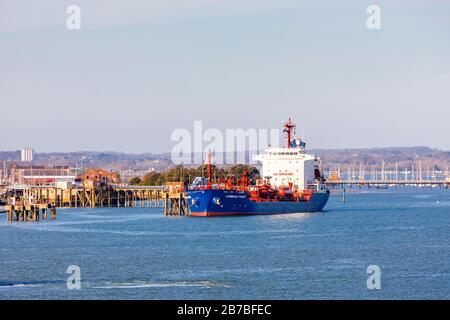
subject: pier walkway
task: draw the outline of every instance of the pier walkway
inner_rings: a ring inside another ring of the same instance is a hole
[[[184,192],[176,188],[172,188],[172,185],[164,186],[134,186],[112,185],[105,185],[94,183],[87,183],[80,187],[61,188],[46,186],[21,186],[17,188],[12,187],[8,190],[9,194],[7,211],[15,210],[14,207],[16,206],[43,206],[48,205],[52,207],[78,208],[113,207],[133,207],[164,208],[164,214],[168,216],[173,215],[188,215],[189,211]],[[25,209],[17,207],[17,212],[21,212]]]

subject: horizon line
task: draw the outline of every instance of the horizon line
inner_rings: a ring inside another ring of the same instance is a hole
[[[133,152],[110,150],[87,150],[65,151],[38,151],[32,147],[30,148],[34,150],[35,154],[40,154],[63,153],[67,154],[74,153],[111,153],[133,155],[169,155],[172,153],[170,151],[160,152]],[[356,147],[334,148],[309,148],[306,150],[321,151],[334,151],[357,150],[363,150],[386,149],[404,149],[427,148],[433,150],[445,152],[450,152],[449,150],[442,149],[435,147],[417,145],[415,146],[397,146],[375,147]],[[11,150],[0,150],[0,153],[15,152],[20,152],[23,148],[19,149]],[[249,153],[257,152],[260,150],[247,150],[243,151],[234,151],[234,153]],[[195,152],[191,152],[190,154],[195,154]],[[227,153],[226,151],[222,151],[223,153]]]

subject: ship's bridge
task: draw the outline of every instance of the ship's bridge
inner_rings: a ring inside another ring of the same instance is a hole
[[[278,160],[289,159],[303,159],[301,160],[310,159],[315,159],[315,155],[306,154],[302,148],[273,148],[269,147],[265,149],[265,154],[254,155],[253,159],[258,161],[269,160],[275,160],[280,159]]]

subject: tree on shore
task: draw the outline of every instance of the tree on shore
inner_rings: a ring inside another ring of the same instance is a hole
[[[129,184],[132,185],[140,185],[141,183],[141,179],[139,177],[135,177],[131,179],[130,178]]]
[[[184,182],[185,184],[189,184],[198,176],[207,177],[208,170],[206,165],[202,165],[196,168],[186,168],[180,165],[163,172],[151,172],[141,178],[134,178],[130,180],[130,184],[147,185],[154,185],[156,186],[163,185],[168,182]],[[257,168],[247,165],[238,164],[228,167],[220,167],[213,165],[211,166],[212,172],[213,183],[221,179],[225,179],[232,176],[235,180],[241,177],[245,170],[248,172],[250,177],[254,182],[259,176],[259,172]]]

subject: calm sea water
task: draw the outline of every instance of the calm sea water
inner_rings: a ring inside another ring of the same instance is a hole
[[[164,217],[161,209],[135,208],[59,209],[57,221],[43,221],[36,223],[6,223],[4,214],[0,215],[0,299],[329,299],[450,299],[450,190],[438,189],[400,189],[348,193],[345,205],[340,194],[332,195],[325,212],[310,214],[301,213],[288,215],[216,218]],[[68,265],[78,265],[81,270],[81,290],[68,290],[66,285]],[[381,269],[381,290],[367,290],[368,265],[378,265]]]

